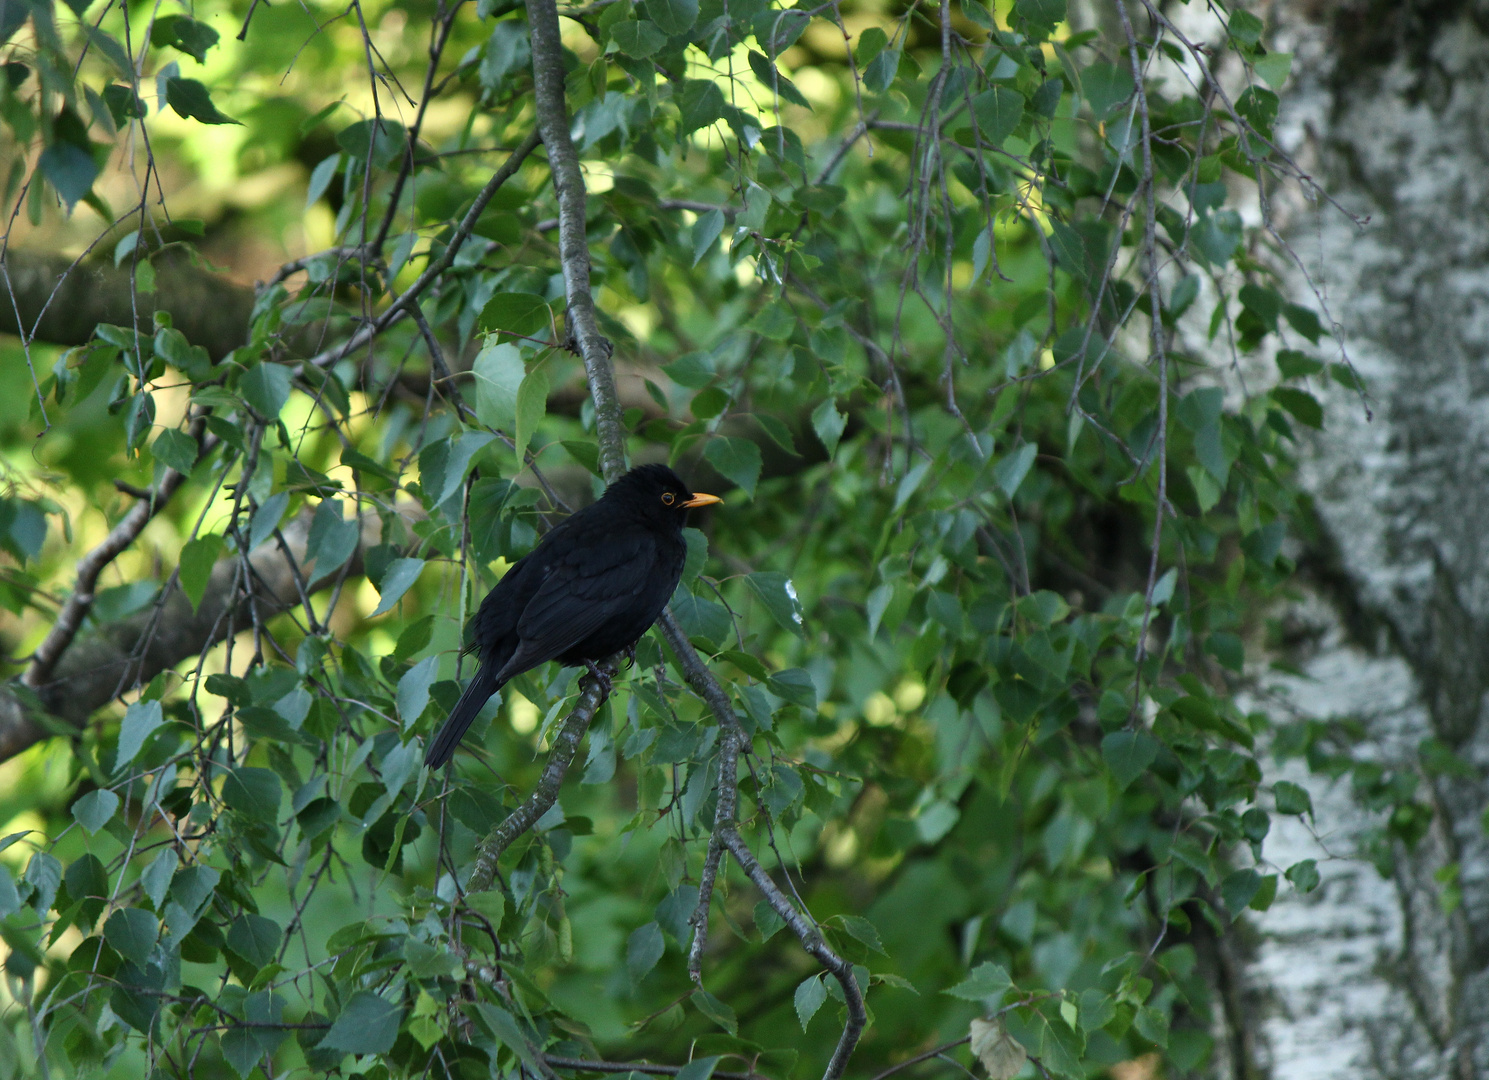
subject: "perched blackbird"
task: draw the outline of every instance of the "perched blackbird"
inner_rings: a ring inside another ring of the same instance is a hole
[[[597,502],[568,518],[548,532],[532,552],[515,563],[485,598],[474,620],[472,650],[480,657],[478,670],[426,752],[425,764],[433,768],[444,765],[490,696],[513,677],[555,658],[567,666],[583,665],[595,671],[594,663],[633,646],[661,614],[679,582],[687,551],[682,532],[688,509],[722,501],[714,495],[694,494],[672,470],[662,465],[641,465],[612,484]]]

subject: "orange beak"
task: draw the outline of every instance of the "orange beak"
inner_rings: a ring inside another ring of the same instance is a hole
[[[681,506],[687,508],[693,508],[722,503],[723,500],[719,497],[711,494],[701,493],[695,493],[692,498],[683,502]]]

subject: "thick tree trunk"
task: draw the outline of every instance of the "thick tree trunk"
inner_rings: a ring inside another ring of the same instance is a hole
[[[1303,474],[1329,547],[1306,555],[1324,601],[1291,613],[1310,643],[1294,657],[1305,677],[1273,680],[1286,706],[1303,716],[1355,718],[1365,727],[1361,754],[1417,780],[1417,801],[1433,810],[1432,827],[1417,843],[1385,842],[1389,880],[1361,856],[1361,840],[1383,836],[1383,813],[1364,804],[1348,778],[1329,783],[1296,767],[1273,778],[1302,781],[1312,790],[1317,822],[1276,827],[1266,853],[1279,866],[1317,857],[1324,885],[1304,898],[1285,888],[1274,908],[1254,921],[1241,976],[1251,1061],[1217,1060],[1221,1073],[1307,1080],[1489,1077],[1489,851],[1484,824],[1489,760],[1489,196],[1489,4],[1482,0],[1372,0],[1355,4],[1276,4],[1280,48],[1295,51],[1295,81],[1284,96],[1283,139],[1334,198],[1369,223],[1361,229],[1328,207],[1299,213],[1288,223],[1289,238],[1322,287],[1358,369],[1368,382],[1375,419],[1367,420],[1357,397],[1334,389],[1326,430],[1311,449]],[[1423,767],[1428,739],[1460,759],[1445,769]]]

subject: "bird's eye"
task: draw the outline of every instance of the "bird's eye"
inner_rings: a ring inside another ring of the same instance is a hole
[[[675,500],[675,496],[672,492],[667,492],[662,495],[662,501],[665,505],[670,506],[674,504]]]

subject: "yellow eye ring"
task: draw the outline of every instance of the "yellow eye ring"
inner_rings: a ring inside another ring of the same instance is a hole
[[[675,500],[675,496],[672,492],[667,492],[662,495],[662,501],[665,505],[670,506],[674,504]]]

